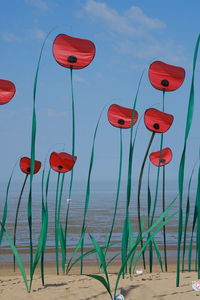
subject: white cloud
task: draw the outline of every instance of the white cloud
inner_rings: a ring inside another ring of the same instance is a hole
[[[83,7],[83,13],[90,17],[93,22],[100,22],[104,27],[107,34],[102,35],[101,38],[110,39],[116,52],[130,55],[136,58],[146,59],[151,60],[155,58],[167,60],[172,63],[176,63],[185,62],[184,48],[174,41],[169,39],[165,33],[166,24],[160,19],[148,16],[140,7],[132,6],[127,10],[120,13],[116,10],[110,7],[104,2],[100,2],[93,0],[88,0]]]
[[[49,5],[46,1],[42,0],[24,0],[25,2],[26,3],[32,6],[33,6],[38,9],[41,10],[45,11],[48,10],[49,6]]]
[[[150,30],[159,30],[165,28],[165,23],[158,19],[148,17],[144,13],[139,7],[133,6],[127,11],[121,15],[115,10],[109,7],[106,3],[102,2],[98,2],[94,0],[89,0],[84,7],[85,12],[86,12],[91,16],[104,22],[115,32],[127,35],[138,36],[143,35]]]
[[[64,111],[58,111],[54,109],[49,108],[47,111],[47,116],[50,117],[65,117],[66,116],[66,112]]]
[[[166,27],[166,24],[162,21],[156,18],[151,18],[144,14],[144,13],[140,8],[136,6],[132,6],[126,13],[127,17],[134,22],[134,23],[139,24],[145,27],[147,28],[145,29],[162,29]]]

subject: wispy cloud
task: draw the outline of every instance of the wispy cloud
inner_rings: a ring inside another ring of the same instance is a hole
[[[49,3],[47,1],[41,0],[24,0],[24,2],[40,10],[47,11],[49,8]]]
[[[17,42],[21,40],[21,38],[14,34],[10,32],[1,32],[0,35],[3,40],[7,42]]]
[[[33,38],[34,38],[38,40],[44,40],[44,39],[46,36],[46,34],[43,30],[39,29],[33,29],[35,30],[31,30]]]
[[[119,53],[131,55],[136,58],[146,59],[150,60],[156,57],[169,60],[173,63],[178,63],[185,60],[184,50],[183,47],[167,37],[166,30],[167,25],[160,19],[148,16],[139,6],[132,6],[127,10],[120,13],[116,10],[110,7],[104,2],[100,2],[93,0],[88,0],[83,7],[83,13],[90,17],[93,22],[100,22],[108,34],[106,38],[110,38],[115,51]]]
[[[160,30],[166,27],[164,22],[158,19],[148,17],[139,7],[133,6],[122,14],[121,15],[115,10],[109,7],[106,3],[102,2],[98,2],[94,0],[90,0],[86,2],[84,8],[85,12],[86,12],[92,17],[98,18],[101,21],[105,22],[109,27],[109,28],[118,33],[134,36],[144,35],[146,31],[147,32],[151,30]]]
[[[33,28],[35,29],[26,29],[23,33],[22,31],[21,36],[19,36],[11,32],[0,32],[0,38],[4,40],[4,41],[9,43],[20,42],[31,40],[44,40],[46,34],[42,29],[38,28]]]

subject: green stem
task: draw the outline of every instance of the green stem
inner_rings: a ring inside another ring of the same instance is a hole
[[[122,137],[122,130],[120,127],[120,155],[119,168],[118,177],[117,192],[116,196],[114,212],[113,217],[111,228],[107,243],[105,251],[105,255],[106,255],[110,242],[113,231],[114,226],[115,222],[117,209],[118,205],[119,196],[121,181],[122,165],[123,148]]]
[[[22,196],[25,186],[28,176],[28,174],[26,174],[25,178],[20,194],[17,205],[15,220],[14,231],[13,239],[14,243],[14,246],[16,246],[16,237],[17,225],[19,210]],[[16,261],[15,256],[14,254],[13,257],[13,261],[14,273],[15,271]]]
[[[149,151],[155,135],[155,132],[153,132],[150,139],[145,155],[143,161],[140,172],[138,186],[138,194],[137,198],[138,210],[138,220],[139,232],[141,240],[141,249],[143,246],[142,232],[141,225],[141,216],[140,209],[141,211],[140,202],[140,198],[141,190],[142,180],[144,169],[144,168]],[[143,251],[142,255],[143,259],[143,263],[144,269],[146,269],[145,256]]]
[[[164,249],[164,254],[165,268],[166,273],[167,271],[167,254],[166,239],[166,228],[164,224],[163,229],[163,233]],[[163,195],[162,199],[163,212],[165,211],[165,166],[163,166],[163,192],[162,190]],[[165,218],[163,218],[163,222],[165,222]]]
[[[57,184],[56,190],[56,194],[55,211],[55,244],[56,260],[56,270],[58,276],[59,273],[59,262],[58,245],[58,231],[59,227],[58,220],[58,205],[59,189],[60,177],[60,173],[58,173]]]

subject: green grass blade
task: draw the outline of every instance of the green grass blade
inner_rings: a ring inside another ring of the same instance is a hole
[[[59,273],[59,243],[58,245],[59,237],[58,235],[59,233],[58,215],[58,205],[59,193],[60,177],[60,173],[58,173],[57,184],[56,189],[56,193],[55,210],[54,220],[55,234],[55,246],[56,262],[56,270],[57,276]]]
[[[151,165],[149,162],[148,173],[148,179],[147,196],[147,210],[148,214],[147,212],[148,218],[148,228],[149,228],[151,224],[150,219],[151,206],[152,200],[151,196],[150,183],[150,169]],[[149,265],[150,273],[152,272],[153,260],[153,252],[152,241],[150,241],[149,246]]]
[[[70,268],[71,270],[70,265],[75,255],[80,248],[82,243],[83,238],[85,233],[85,231],[84,231],[81,236],[77,244],[75,249],[74,250],[72,255],[68,262],[67,266],[66,267],[66,273],[68,273],[68,269]]]
[[[190,194],[191,184],[195,168],[195,166],[194,166],[191,173],[189,180],[187,196],[187,200],[185,216],[184,232],[183,243],[183,249],[182,266],[182,272],[184,271],[185,267],[185,257],[186,247],[186,243],[187,227],[189,218],[190,210]]]
[[[10,186],[12,179],[16,164],[15,164],[12,171],[7,185],[6,192],[6,196],[4,204],[3,215],[1,223],[2,225],[0,233],[0,246],[2,241],[2,240],[4,232],[5,232],[4,229],[6,222],[7,216],[8,202],[8,198],[9,194]]]
[[[102,250],[99,246],[98,244],[92,235],[89,235],[94,247],[95,248],[101,263],[105,276],[106,276],[107,284],[110,290],[110,286],[109,279],[107,269],[106,263],[105,256]]]
[[[200,279],[200,167],[199,165],[198,175],[198,179],[197,192],[196,196],[197,202],[196,200],[197,204],[197,211],[198,215],[197,222],[197,236],[196,234],[197,238],[197,267],[198,275],[198,279]]]
[[[65,240],[64,233],[62,228],[62,224],[60,224],[59,232],[60,242],[61,247],[62,261],[62,270],[64,274],[65,272],[66,256],[65,247]]]
[[[169,205],[166,209],[154,223],[148,229],[145,233],[148,237],[148,234],[156,227],[157,227],[155,230],[148,239],[147,241],[149,242],[166,223],[173,218],[176,213],[175,213],[171,216],[168,218],[158,226],[158,225],[168,213],[171,209],[176,199],[176,197]],[[126,258],[122,265],[118,274],[115,286],[114,297],[116,294],[117,289],[119,282],[119,280],[124,271],[124,269],[126,265],[127,262],[133,253],[135,251],[141,240],[141,235],[140,232],[134,246],[129,253]],[[145,249],[147,247],[148,243],[146,242],[143,247],[141,251],[139,253],[141,257],[142,254],[143,248]]]
[[[49,36],[54,29],[54,27],[46,36],[42,45],[40,52],[38,61],[34,80],[33,91],[33,98],[32,119],[31,140],[31,156],[30,177],[30,187],[28,201],[27,215],[28,217],[29,231],[30,251],[30,276],[32,272],[33,262],[33,256],[32,235],[32,185],[34,172],[35,156],[35,149],[37,124],[36,117],[36,98],[37,88],[38,78],[40,67],[43,50],[47,40]]]
[[[90,186],[91,176],[93,165],[94,157],[95,143],[97,132],[101,118],[102,115],[105,108],[106,107],[104,107],[101,112],[96,125],[94,135],[93,137],[92,148],[90,159],[89,170],[88,169],[87,185],[86,189],[85,204],[84,211],[83,222],[82,226],[81,235],[83,234],[83,238],[81,248],[81,255],[83,255],[84,239],[85,226],[86,222],[87,213],[89,204],[90,196]],[[83,269],[83,260],[81,260],[80,272],[82,275]]]
[[[22,187],[18,201],[17,206],[15,218],[14,229],[13,240],[15,247],[16,245],[16,238],[17,228],[18,218],[19,210],[20,206],[23,193],[26,183],[26,182],[28,178],[28,173],[25,177],[24,183],[23,183]],[[15,271],[15,256],[13,256],[13,261],[14,273]]]
[[[77,264],[82,258],[86,258],[85,257],[90,255],[96,253],[96,249],[95,249],[88,251],[81,255],[76,259],[75,260],[72,264],[71,262],[71,265],[66,267],[66,274],[70,273],[69,272],[75,264]],[[109,245],[113,246],[111,245],[115,245],[118,243],[112,243]],[[105,247],[101,247],[102,251],[106,248]]]
[[[153,239],[156,234],[160,231],[160,229],[172,219],[174,218],[174,216],[178,213],[176,212],[174,213],[163,221],[155,230],[151,235],[150,234],[147,240],[144,244],[142,248],[138,254],[138,255],[134,264],[134,271],[135,269],[137,264],[139,260],[142,255],[143,251],[145,251],[145,250],[149,243],[149,241]]]
[[[112,299],[113,299],[112,296],[110,288],[105,279],[103,276],[91,274],[86,274],[86,276],[93,278],[97,280],[105,287],[109,294],[111,298]]]
[[[30,280],[29,291],[31,290],[33,278],[35,270],[40,258],[42,253],[43,253],[45,246],[47,232],[48,226],[48,220],[46,208],[44,208],[43,215],[42,225],[41,228],[40,235],[39,239],[38,244],[34,258],[33,265],[31,272]]]
[[[122,132],[122,130],[120,127],[120,152],[119,169],[118,177],[117,190],[115,202],[115,205],[113,217],[112,223],[108,239],[107,245],[105,251],[105,256],[107,252],[109,247],[110,242],[112,235],[115,222],[117,210],[119,198],[120,187],[121,183],[122,166],[123,150]]]
[[[28,282],[27,279],[24,265],[18,252],[10,236],[7,232],[5,228],[1,222],[0,221],[1,228],[5,234],[5,235],[12,250],[13,254],[14,256],[15,254],[16,260],[17,262],[21,273],[27,290],[29,292]]]
[[[158,245],[155,239],[152,239],[153,243],[156,253],[159,264],[162,271],[163,273],[163,267],[161,253]]]
[[[196,199],[194,210],[193,219],[192,231],[191,235],[190,244],[188,252],[188,270],[191,271],[191,264],[192,250],[193,240],[194,232],[196,224],[198,214],[197,207],[197,196]]]
[[[138,188],[137,199],[138,217],[138,222],[139,232],[141,236],[141,249],[143,246],[143,242],[141,228],[141,217],[140,198],[142,182],[143,174],[146,161],[148,154],[154,138],[155,136],[155,132],[153,132],[149,141],[147,148],[142,164],[139,176]],[[146,268],[145,257],[144,252],[142,253],[143,257],[143,263],[144,269]]]
[[[194,105],[194,83],[196,64],[200,41],[200,35],[198,35],[194,53],[193,63],[192,80],[190,90],[189,100],[188,107],[186,124],[185,131],[184,145],[182,153],[181,158],[179,169],[178,179],[179,187],[179,214],[178,235],[177,256],[176,277],[176,286],[179,286],[180,278],[180,253],[181,249],[182,231],[182,210],[183,190],[184,176],[185,162],[186,150],[187,142],[189,134],[191,127],[193,117]]]
[[[130,129],[129,151],[128,169],[127,180],[126,199],[126,214],[124,223],[123,228],[121,252],[121,255],[122,263],[126,257],[127,253],[127,249],[129,237],[129,230],[128,226],[129,214],[129,209],[131,194],[132,179],[133,159],[134,147],[139,125],[139,121],[137,126],[134,139],[133,138],[133,125]],[[144,70],[141,75],[134,100],[133,105],[132,122],[134,119],[134,111],[136,107],[138,101],[138,97],[142,80],[145,70]],[[126,273],[127,269],[127,267],[126,266],[125,271]]]

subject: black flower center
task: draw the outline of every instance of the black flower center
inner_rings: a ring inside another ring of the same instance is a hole
[[[158,130],[160,127],[161,126],[157,123],[155,123],[154,125],[153,123],[153,128]]]
[[[165,87],[168,87],[169,85],[169,81],[165,79],[164,78],[161,82],[161,85]]]
[[[118,122],[118,124],[122,125],[126,122],[122,119],[119,119]]]
[[[166,160],[162,158],[158,161],[161,163],[165,163],[166,161]]]
[[[30,172],[30,167],[29,167],[25,170],[28,172]]]
[[[64,169],[63,168],[63,166],[59,165],[58,168],[60,170]]]
[[[71,63],[76,63],[77,61],[77,57],[72,55],[70,56],[68,56],[67,61]]]

